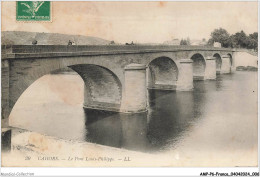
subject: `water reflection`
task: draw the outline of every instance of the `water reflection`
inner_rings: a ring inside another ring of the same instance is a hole
[[[149,119],[147,137],[149,141],[155,149],[163,149],[166,145],[175,141],[179,134],[187,128],[189,120],[193,119],[193,111],[194,113],[193,104],[193,92],[173,92],[167,91],[151,90],[149,93],[149,97],[154,97],[158,98],[153,100],[149,111],[148,118]]]
[[[120,146],[127,149],[143,151],[144,152],[150,149],[148,141],[146,137],[147,131],[147,113],[142,113],[138,114],[120,114],[120,120],[122,124],[122,128],[123,132],[122,137],[122,146]]]
[[[106,111],[92,110],[88,109],[84,109],[86,121],[86,128],[87,132],[86,135],[86,141],[120,148],[124,148],[134,150],[145,151],[150,148],[145,147],[148,145],[146,138],[147,128],[146,130],[147,124],[147,113],[129,114],[115,113]]]
[[[109,112],[105,111],[91,110],[82,108],[84,109],[85,117],[85,124],[87,132],[86,133],[86,141],[87,141],[104,145],[116,147],[121,147],[122,131],[122,126],[117,113]]]
[[[86,137],[86,141],[121,148],[146,152],[164,149],[169,144],[171,144],[177,140],[179,135],[189,127],[190,123],[200,116],[203,108],[199,107],[203,105],[203,84],[198,84],[199,92],[180,92],[156,90],[149,90],[149,103],[150,107],[148,113],[128,114],[116,113],[94,110],[89,110],[85,109],[86,128],[87,132]]]

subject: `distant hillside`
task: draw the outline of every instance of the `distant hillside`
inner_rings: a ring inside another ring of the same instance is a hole
[[[53,33],[44,33],[32,32],[12,31],[3,31],[1,37],[2,41],[2,45],[32,45],[32,43],[35,39],[37,41],[37,45],[68,45],[69,40],[73,42],[77,45],[107,45],[111,42],[110,41],[95,37],[84,36],[80,35],[72,35]]]

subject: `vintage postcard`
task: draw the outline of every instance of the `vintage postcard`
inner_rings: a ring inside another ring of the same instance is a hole
[[[258,167],[258,16],[258,2],[165,2],[167,1],[139,2],[34,1],[1,2],[2,29],[1,34],[1,159],[1,167]]]

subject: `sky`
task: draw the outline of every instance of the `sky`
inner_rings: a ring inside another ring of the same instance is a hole
[[[211,32],[215,29],[221,27],[225,29],[231,34],[238,32],[242,30],[248,34],[258,31],[257,2],[63,2],[57,2],[52,2],[52,22],[39,22],[35,23],[17,22],[15,17],[16,13],[16,6],[15,2],[2,2],[2,31],[20,31],[43,32],[82,35],[89,36],[93,36],[122,43],[134,41],[140,43],[159,43],[177,38],[180,39],[189,37],[191,39],[209,39]]]

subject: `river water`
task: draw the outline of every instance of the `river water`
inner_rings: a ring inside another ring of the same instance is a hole
[[[19,99],[12,112],[10,118],[10,124],[13,126],[65,139],[90,142],[115,147],[144,152],[160,152],[174,149],[185,142],[200,148],[213,146],[222,149],[228,146],[240,149],[249,149],[257,147],[257,72],[253,72],[237,71],[235,74],[218,75],[216,81],[194,81],[194,90],[189,92],[162,91],[158,90],[149,90],[149,108],[148,112],[139,114],[126,114],[92,110],[87,110],[82,108],[83,98],[83,81],[77,74],[65,74],[47,75],[39,79],[27,89]]]

